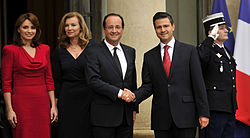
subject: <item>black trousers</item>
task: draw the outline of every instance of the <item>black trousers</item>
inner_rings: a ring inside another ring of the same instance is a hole
[[[92,126],[92,130],[94,138],[133,138],[133,125],[128,125],[126,117],[126,115],[124,114],[122,123],[120,123],[122,124],[116,127],[110,127],[96,126]],[[133,124],[132,121],[133,120],[128,120],[132,122],[130,123]]]
[[[92,129],[94,137],[95,138],[133,138],[133,127],[131,126],[126,126],[120,125],[122,126],[114,127],[103,127],[93,126]]]
[[[209,125],[205,128],[201,130],[200,130],[199,134],[200,138],[232,138],[234,137],[235,125],[235,117],[234,113],[221,112],[217,111],[210,111],[210,116]]]
[[[196,127],[192,128],[178,128],[173,121],[172,122],[171,126],[169,130],[154,130],[155,138],[194,138],[196,133]]]

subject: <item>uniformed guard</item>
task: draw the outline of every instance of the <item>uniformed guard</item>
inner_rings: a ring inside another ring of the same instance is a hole
[[[208,137],[219,138],[234,137],[235,117],[235,113],[237,108],[236,95],[236,82],[235,78],[236,74],[236,64],[234,59],[229,51],[225,46],[224,43],[228,38],[228,31],[226,28],[226,23],[222,12],[209,15],[203,19],[203,23],[205,28],[205,32],[207,37],[197,48],[200,58],[203,74],[204,79],[206,87],[210,111],[210,121],[207,127],[200,131],[200,137]]]

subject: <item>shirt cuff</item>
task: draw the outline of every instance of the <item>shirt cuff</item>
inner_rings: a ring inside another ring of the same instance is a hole
[[[118,95],[119,98],[121,98],[123,90],[120,89]]]

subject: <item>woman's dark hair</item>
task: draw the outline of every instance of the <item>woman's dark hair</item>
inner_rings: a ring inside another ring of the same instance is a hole
[[[41,31],[39,21],[37,17],[37,16],[32,13],[27,13],[20,15],[17,20],[15,24],[13,36],[13,43],[18,46],[22,46],[25,45],[22,39],[21,38],[20,33],[18,31],[19,27],[22,25],[25,20],[29,20],[34,26],[36,29],[36,34],[32,40],[31,45],[32,47],[36,47],[40,44],[39,40],[41,35]]]

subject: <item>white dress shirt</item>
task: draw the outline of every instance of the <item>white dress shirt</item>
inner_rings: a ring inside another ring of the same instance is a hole
[[[119,42],[117,46],[114,46],[110,44],[106,41],[106,38],[104,41],[112,55],[113,57],[114,51],[114,47],[117,47],[116,53],[119,59],[121,66],[123,78],[124,80],[127,68],[127,62],[125,56],[125,55],[121,46]],[[124,91],[120,89],[118,94],[119,98],[122,94],[122,91]]]
[[[104,41],[112,55],[113,56],[114,51],[114,47],[117,47],[116,53],[119,59],[121,66],[123,78],[124,79],[126,73],[127,67],[127,63],[122,47],[121,48],[120,44],[119,42],[117,46],[114,46],[110,44],[106,41],[106,38]]]
[[[165,45],[171,46],[168,48],[169,57],[170,55],[170,61],[172,62],[173,51],[174,49],[175,39],[173,36],[172,38],[169,42],[168,44],[163,44],[165,43],[160,42],[161,52],[161,58],[163,62],[164,53],[165,49],[165,47],[164,49]]]

